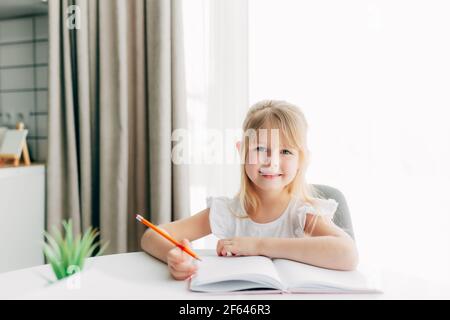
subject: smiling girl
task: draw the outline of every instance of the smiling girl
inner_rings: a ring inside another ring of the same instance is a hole
[[[355,243],[349,235],[337,226],[331,220],[339,204],[333,199],[323,199],[316,197],[313,187],[306,182],[306,171],[310,154],[307,147],[307,125],[304,115],[297,106],[284,101],[268,100],[259,102],[250,108],[244,121],[242,141],[236,144],[242,160],[241,169],[241,184],[239,192],[234,198],[220,197],[208,197],[206,209],[188,218],[159,226],[177,239],[182,240],[182,245],[189,245],[191,241],[204,237],[212,233],[220,239],[217,244],[217,254],[223,256],[237,255],[241,256],[256,255],[293,260],[321,267],[339,270],[354,270],[358,262],[358,255]],[[176,279],[183,280],[193,275],[198,270],[191,257],[149,230],[143,235],[141,243],[143,249],[157,258],[167,263],[172,276]]]

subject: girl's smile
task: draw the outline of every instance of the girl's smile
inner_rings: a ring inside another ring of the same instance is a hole
[[[278,178],[282,176],[280,175],[263,175],[262,174],[263,178],[270,179],[268,180]]]
[[[267,173],[261,172],[261,171],[260,169],[259,173],[262,177],[270,180],[271,179],[275,179],[280,177],[283,175],[280,173]]]

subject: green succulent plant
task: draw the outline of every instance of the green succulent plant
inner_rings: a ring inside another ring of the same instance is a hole
[[[82,270],[84,266],[85,261],[88,257],[101,255],[107,247],[107,244],[101,246],[99,240],[98,242],[99,231],[90,227],[86,231],[83,235],[79,234],[74,236],[72,221],[68,220],[69,221],[63,221],[63,226],[64,236],[57,228],[53,227],[52,233],[44,232],[45,241],[44,244],[43,251],[47,261],[51,266],[58,280],[62,279]],[[95,249],[99,249],[97,253],[94,255]]]

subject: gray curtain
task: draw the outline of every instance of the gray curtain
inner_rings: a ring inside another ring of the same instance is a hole
[[[187,127],[181,13],[181,0],[49,0],[49,34],[49,146],[47,180],[47,227],[60,225],[63,219],[72,218],[76,232],[85,231],[90,225],[99,228],[102,240],[109,241],[108,254],[139,250],[139,241],[144,229],[133,217],[138,212],[158,224],[189,216],[189,193],[188,170],[182,165],[173,165],[171,159],[172,142],[171,134],[174,129]]]

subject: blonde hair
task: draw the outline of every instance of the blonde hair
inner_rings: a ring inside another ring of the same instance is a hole
[[[314,206],[314,198],[318,192],[313,187],[306,182],[306,172],[309,162],[309,151],[307,145],[307,130],[308,126],[303,113],[298,107],[286,101],[270,100],[264,100],[253,105],[249,110],[243,124],[243,136],[241,144],[241,186],[237,195],[245,215],[240,218],[247,218],[250,211],[254,211],[259,207],[260,203],[253,186],[253,183],[247,175],[245,170],[249,149],[249,138],[247,134],[249,131],[257,130],[265,126],[278,129],[288,144],[299,152],[299,165],[297,174],[293,181],[285,187],[291,196],[297,196],[302,200],[310,205]]]

